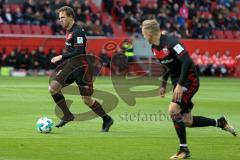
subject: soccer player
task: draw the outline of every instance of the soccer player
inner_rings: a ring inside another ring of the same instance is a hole
[[[106,114],[101,105],[98,101],[92,98],[93,91],[92,74],[87,74],[86,63],[89,67],[89,63],[85,58],[84,60],[84,55],[86,55],[86,41],[87,41],[84,30],[74,22],[75,15],[74,11],[71,7],[63,6],[58,11],[59,15],[59,19],[62,26],[66,31],[66,39],[65,43],[67,51],[67,53],[53,57],[51,60],[52,63],[56,63],[62,61],[62,62],[56,70],[53,79],[50,83],[49,87],[49,91],[51,94],[53,99],[58,106],[62,111],[64,115],[63,116],[60,121],[56,126],[58,128],[63,126],[69,122],[74,120],[74,117],[67,106],[64,96],[61,92],[62,88],[74,82],[78,85],[80,94],[85,104],[91,108],[95,113],[103,119],[102,132],[108,132],[110,127],[113,123],[113,119],[108,115]],[[85,64],[81,68],[81,64]]]
[[[161,64],[165,65],[170,70],[163,77],[163,81],[160,88],[160,96],[164,97],[166,90],[166,83],[169,76],[174,87],[172,100],[169,105],[168,109],[177,133],[180,143],[179,151],[177,153],[170,157],[170,159],[185,159],[190,157],[190,152],[187,145],[186,132],[186,127],[200,127],[213,126],[218,127],[233,134],[236,137],[236,133],[233,127],[231,127],[229,123],[224,116],[217,119],[213,119],[205,117],[199,116],[192,116],[191,111],[193,107],[192,98],[197,91],[199,87],[199,79],[195,69],[194,64],[183,44],[174,37],[166,34],[161,33],[159,25],[156,20],[145,20],[142,24],[142,33],[144,37],[152,46],[152,51]]]

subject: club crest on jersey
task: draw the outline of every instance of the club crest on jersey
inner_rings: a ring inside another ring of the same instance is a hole
[[[162,49],[163,53],[166,55],[170,54],[169,53],[168,47],[167,49],[166,47]]]
[[[153,52],[156,57],[156,58],[160,58],[160,59],[164,58],[168,55],[169,55],[170,52],[167,47],[164,47],[163,49],[159,51],[160,50],[154,49],[153,48]]]
[[[67,33],[66,36],[66,40],[68,40],[72,38],[73,34],[72,31],[71,33]]]

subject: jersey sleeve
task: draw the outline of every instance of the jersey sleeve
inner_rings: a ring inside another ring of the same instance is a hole
[[[63,54],[63,59],[68,59],[73,57],[77,55],[84,54],[85,54],[86,43],[87,39],[86,41],[86,36],[84,30],[80,28],[76,28],[73,33],[74,43],[74,50],[71,52],[69,52],[65,54]]]
[[[173,37],[171,37],[169,41],[169,48],[170,50],[178,60],[182,63],[181,68],[181,73],[178,82],[178,84],[183,85],[185,82],[188,76],[189,71],[191,67],[193,64],[193,62],[188,52],[185,48],[179,41],[177,38]]]

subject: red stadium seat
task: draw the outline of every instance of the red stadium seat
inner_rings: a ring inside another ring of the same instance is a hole
[[[209,12],[200,12],[200,10],[197,14],[199,15],[197,16],[202,16],[202,14],[205,18],[209,18],[212,14]]]
[[[16,11],[16,8],[18,8],[22,9],[24,7],[22,5],[17,3],[12,3],[14,4],[4,4],[4,8],[10,8],[11,11],[14,12]]]
[[[13,34],[22,34],[22,31],[20,25],[16,25],[18,24],[15,25],[11,25],[11,27]]]
[[[238,39],[240,39],[240,31],[234,31],[233,33],[235,38]]]
[[[41,30],[40,26],[36,25],[32,25],[31,27],[33,34],[37,35],[41,35],[42,34],[42,30]]]
[[[1,24],[0,27],[1,32],[4,34],[11,34],[12,32],[11,28],[9,24]]]
[[[225,38],[224,33],[222,30],[214,30],[213,32],[217,39],[224,39]]]
[[[226,31],[224,31],[225,37],[228,39],[234,39],[234,36],[232,31],[228,30]]]
[[[42,33],[46,35],[52,35],[53,34],[52,30],[49,26],[45,25],[43,26],[41,26]]]
[[[21,25],[21,27],[24,35],[25,34],[32,34],[32,31],[30,25]]]

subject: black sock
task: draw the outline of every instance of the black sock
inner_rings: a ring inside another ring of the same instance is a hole
[[[65,116],[72,115],[72,114],[67,106],[64,96],[60,93],[57,93],[52,95],[53,99],[55,102],[59,107],[62,111],[64,115]]]
[[[187,144],[186,137],[186,129],[185,125],[183,121],[178,119],[173,119],[174,126],[180,142],[180,144]]]
[[[216,126],[216,120],[215,119],[211,119],[206,117],[197,116],[193,116],[193,122],[192,127],[201,127],[212,126]]]
[[[103,109],[100,103],[95,100],[94,104],[90,107],[92,110],[93,111],[99,116],[102,117],[103,120],[105,121],[109,119],[109,117]]]

